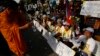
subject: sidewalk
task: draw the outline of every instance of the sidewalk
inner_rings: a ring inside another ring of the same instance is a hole
[[[42,37],[41,33],[37,31],[35,32],[33,32],[33,29],[30,29],[22,32],[25,34],[23,34],[25,39],[26,39],[26,40],[28,44],[29,49],[28,54],[31,56],[59,56],[55,53],[54,53],[50,46],[48,44],[45,38],[44,40],[44,37]]]

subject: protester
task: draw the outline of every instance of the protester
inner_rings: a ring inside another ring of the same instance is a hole
[[[61,30],[60,30],[62,26],[62,24],[60,20],[57,20],[57,23],[55,29],[55,33],[61,33]]]
[[[67,40],[65,39],[71,39],[72,35],[72,31],[71,27],[69,23],[65,23],[64,26],[64,28],[62,28],[63,32],[62,30],[63,39]]]
[[[82,35],[76,40],[77,42],[77,44],[80,44],[75,46],[75,42],[74,45],[73,49],[78,48],[80,48],[80,49],[76,50],[80,52],[80,55],[86,56],[84,55],[93,56],[95,54],[94,49],[95,51],[96,43],[92,36],[93,36],[94,30],[93,28],[89,27],[88,27],[84,29],[84,35]],[[81,52],[79,50],[81,49]],[[82,53],[83,53],[83,54],[82,55]]]
[[[21,35],[20,30],[28,28],[30,25],[30,23],[28,23],[25,21],[25,17],[24,16],[18,9],[18,4],[12,0],[6,0],[8,1],[3,0],[0,0],[0,7],[1,5],[4,9],[0,12],[0,31],[2,34],[5,40],[6,40],[9,47],[12,52],[17,56],[24,56],[24,55],[26,51],[26,44],[24,40]]]
[[[95,54],[94,51],[96,44],[96,43],[92,36],[93,36],[94,30],[93,28],[89,27],[88,27],[83,30],[85,31],[84,34],[85,35],[87,40],[85,46],[86,47],[82,50],[85,52],[89,55],[91,56],[91,54]]]
[[[92,36],[93,36],[94,31],[93,28],[89,27],[88,27],[84,29],[84,35],[80,35],[78,39],[75,41],[77,42],[73,41],[75,42],[71,42],[75,45],[72,47],[76,52],[75,56],[79,55],[86,56],[94,56],[95,54],[95,50],[94,52],[96,45],[96,43]]]
[[[48,19],[46,23],[47,23],[48,31],[53,32],[55,27],[54,28],[54,23],[52,19]]]

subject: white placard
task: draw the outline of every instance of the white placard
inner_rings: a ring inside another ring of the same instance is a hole
[[[86,1],[82,4],[84,5],[82,6],[80,14],[83,15],[87,16],[88,15],[92,17],[96,17],[100,18],[100,1]]]
[[[55,39],[52,35],[51,37],[49,37],[48,41],[47,41],[50,46],[55,53],[56,51],[57,46],[59,43],[56,38]]]
[[[70,48],[61,42],[59,42],[59,44],[57,46],[56,53],[60,56],[74,56],[75,55],[75,51],[74,51]]]

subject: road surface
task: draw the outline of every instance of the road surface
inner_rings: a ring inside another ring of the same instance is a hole
[[[53,52],[53,51],[50,47],[46,41],[47,40],[43,38],[45,37],[42,37],[41,33],[37,31],[34,32],[33,29],[30,29],[22,31],[23,34],[22,34],[24,38],[25,39],[29,50],[28,50],[27,54],[30,56],[59,56],[57,54]],[[11,56],[9,54],[10,52],[8,47],[4,40],[4,39],[1,38],[3,36],[0,36],[0,39],[1,39],[0,42],[0,47],[1,45],[0,50],[0,56]]]

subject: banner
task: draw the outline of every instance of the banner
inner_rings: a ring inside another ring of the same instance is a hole
[[[34,25],[37,29],[37,30],[41,32],[42,30],[42,35],[47,41],[47,42],[54,52],[58,54],[60,56],[74,56],[75,54],[75,52],[70,48],[68,46],[61,42],[58,42],[57,39],[52,36],[52,33],[48,32],[44,27],[37,22],[38,21],[33,20]]]
[[[72,4],[70,4],[70,1],[66,0],[66,15],[67,23],[72,24],[72,20],[71,15],[72,17],[72,11],[71,10]]]
[[[91,16],[92,17],[96,17],[100,18],[100,1],[85,1],[83,4],[82,8],[81,9],[80,15]]]
[[[58,46],[57,44],[56,53],[60,56],[74,56],[75,55],[75,51],[74,51],[63,43],[61,42],[59,42]]]

